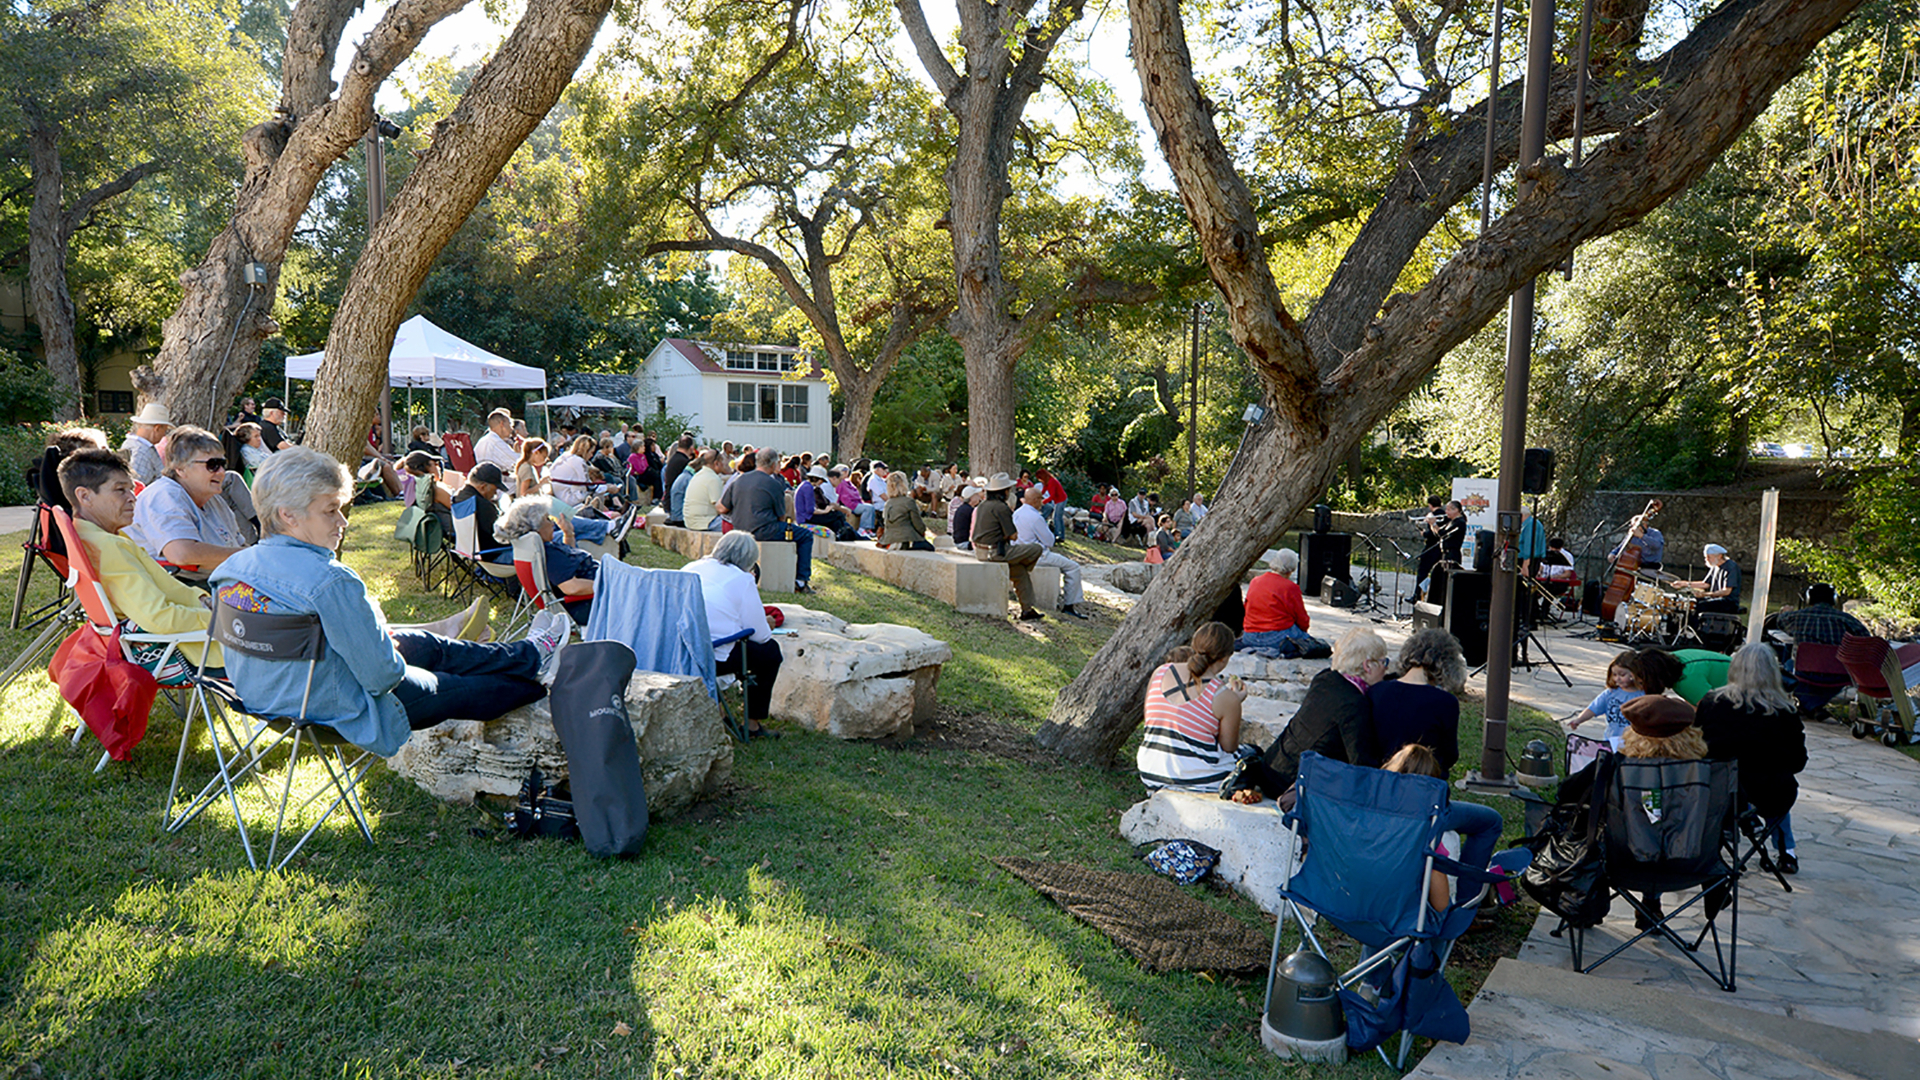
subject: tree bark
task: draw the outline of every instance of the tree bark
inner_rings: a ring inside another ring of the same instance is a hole
[[[275,116],[251,128],[242,139],[246,165],[228,225],[213,239],[201,263],[181,276],[184,293],[179,307],[163,322],[161,347],[152,365],[165,380],[165,395],[176,422],[218,425],[238,390],[257,365],[260,345],[278,329],[271,310],[286,249],[319,181],[334,162],[352,148],[373,121],[373,94],[435,24],[468,4],[471,0],[396,0],[356,49],[337,96],[331,76],[345,26],[364,0],[301,0],[290,15],[282,71],[283,91]],[[246,284],[246,267],[256,262],[266,269],[263,285]]]
[[[81,415],[79,358],[75,330],[75,313],[67,282],[68,234],[62,212],[64,177],[55,124],[29,109],[29,158],[32,170],[33,199],[29,211],[29,287],[48,368],[61,385],[62,395],[55,418],[68,421]]]
[[[357,461],[387,378],[388,357],[400,322],[440,251],[462,225],[512,155],[550,111],[582,62],[613,0],[531,0],[514,31],[479,72],[453,112],[434,127],[432,146],[384,212],[350,277],[339,306],[316,381],[305,443],[350,464]]]
[[[1176,0],[1131,0],[1133,47],[1150,114],[1215,280],[1225,297],[1234,337],[1253,359],[1272,411],[1250,434],[1209,516],[1162,570],[1119,629],[1059,697],[1039,741],[1077,761],[1108,762],[1138,724],[1146,678],[1159,658],[1204,618],[1331,476],[1333,467],[1455,346],[1490,320],[1519,285],[1558,263],[1579,243],[1625,227],[1692,183],[1762,111],[1815,45],[1847,19],[1858,0],[1736,0],[1703,21],[1676,50],[1695,61],[1658,87],[1659,100],[1572,172],[1550,161],[1528,171],[1532,191],[1478,239],[1463,246],[1418,293],[1394,296],[1377,317],[1361,317],[1349,344],[1296,327],[1273,286],[1244,185],[1239,183],[1192,74]],[[1354,278],[1394,280],[1405,257],[1352,274]],[[1375,260],[1364,229],[1341,267]],[[1331,287],[1315,307],[1315,317],[1332,301]]]

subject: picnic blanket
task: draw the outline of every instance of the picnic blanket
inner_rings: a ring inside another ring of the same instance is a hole
[[[1162,878],[1148,874],[1099,870],[1071,864],[1002,857],[992,861],[1056,902],[1076,918],[1100,931],[1152,971],[1196,970],[1252,975],[1266,972],[1271,944],[1268,932],[1246,924],[1195,899],[1189,892]]]

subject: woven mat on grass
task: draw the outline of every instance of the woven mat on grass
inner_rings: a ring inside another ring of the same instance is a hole
[[[1210,907],[1165,879],[1147,874],[1098,870],[1071,864],[998,857],[993,862],[1052,899],[1077,918],[1097,929],[1154,972],[1200,970],[1232,974],[1261,974],[1266,971],[1271,945],[1270,935]]]

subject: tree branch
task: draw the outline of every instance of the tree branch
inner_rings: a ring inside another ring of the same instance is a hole
[[[100,185],[80,196],[62,215],[61,232],[63,239],[71,237],[74,232],[88,217],[98,205],[128,191],[145,178],[163,171],[167,167],[157,160],[145,162],[127,170],[110,182]]]
[[[922,65],[944,99],[951,99],[963,89],[963,82],[933,37],[919,0],[896,0],[896,6],[901,15],[904,29]]]

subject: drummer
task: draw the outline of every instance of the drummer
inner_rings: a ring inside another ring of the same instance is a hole
[[[1642,514],[1631,519],[1629,536],[1609,554],[1609,559],[1616,559],[1630,546],[1640,549],[1639,569],[1643,571],[1656,571],[1662,569],[1664,556],[1664,535],[1646,520],[1646,515]]]
[[[1708,570],[1703,580],[1675,582],[1675,587],[1692,590],[1698,598],[1696,612],[1738,612],[1741,587],[1741,569],[1730,557],[1726,548],[1716,543],[1708,543],[1703,550]]]

